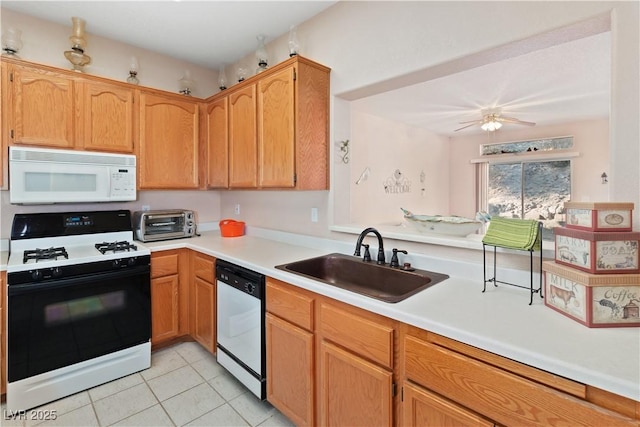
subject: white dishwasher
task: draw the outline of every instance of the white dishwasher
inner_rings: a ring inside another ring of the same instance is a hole
[[[217,362],[224,367],[241,382],[255,395],[263,401],[266,397],[265,338],[264,320],[265,316],[265,276],[237,265],[218,259],[216,263],[217,295]]]

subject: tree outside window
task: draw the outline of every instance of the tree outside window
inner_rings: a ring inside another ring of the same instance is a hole
[[[563,226],[565,219],[564,203],[570,200],[571,190],[571,161],[564,159],[544,159],[544,153],[571,148],[573,144],[573,137],[564,137],[539,140],[485,145],[481,147],[481,153],[487,157],[497,154],[506,155],[528,152],[540,152],[534,161],[507,158],[502,162],[497,162],[481,165],[486,174],[486,185],[479,190],[485,194],[479,199],[484,201],[484,209],[492,216],[497,216],[526,219],[534,219],[543,222],[543,240],[553,240],[553,229],[558,226]]]

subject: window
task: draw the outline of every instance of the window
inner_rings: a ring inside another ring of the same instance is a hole
[[[564,225],[564,202],[570,200],[571,188],[571,163],[565,150],[573,145],[572,137],[486,145],[480,148],[484,158],[500,154],[500,159],[488,159],[479,163],[479,209],[484,210],[493,216],[540,220],[543,224],[543,240],[553,240],[553,228]]]

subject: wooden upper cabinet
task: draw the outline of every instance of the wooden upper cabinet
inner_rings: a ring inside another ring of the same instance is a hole
[[[13,64],[9,66],[10,102],[10,109],[7,113],[10,136],[9,143],[14,144],[36,145],[63,148],[72,148],[75,143],[75,81],[70,77],[41,69]]]
[[[228,160],[229,156],[228,107],[228,98],[224,97],[208,105],[206,110],[207,142],[207,187],[212,188],[227,188],[229,185],[229,164]]]
[[[295,161],[295,130],[294,77],[296,71],[294,65],[258,81],[258,113],[257,117],[258,141],[259,187],[294,187]]]
[[[9,139],[9,129],[7,117],[9,102],[9,98],[8,94],[9,90],[8,73],[8,64],[4,61],[0,61],[0,92],[2,96],[0,98],[0,127],[3,131],[0,131],[0,167],[2,171],[0,174],[0,188],[7,189],[4,184],[8,182],[7,176],[8,170],[8,162],[5,153],[6,153]]]
[[[81,113],[83,130],[81,141],[84,149],[91,150],[132,153],[134,149],[133,112],[134,94],[133,90],[112,85],[92,82],[86,82],[81,85],[82,101]]]
[[[229,188],[288,188],[300,190],[323,190],[329,188],[328,172],[329,98],[329,77],[330,69],[307,59],[296,56],[242,82],[228,93],[217,94],[206,101],[209,109],[224,99],[228,99],[228,158]],[[221,111],[219,117],[209,116],[209,187],[216,188],[224,187],[218,176],[224,168],[224,150],[213,148],[224,139]],[[217,128],[213,127],[214,120],[218,123]]]
[[[229,95],[229,188],[257,188],[257,152],[256,129],[256,85],[252,84]]]
[[[296,63],[295,86],[295,106],[296,110],[295,123],[296,141],[295,146],[296,190],[324,190],[329,188],[329,144],[329,103],[330,69],[299,56]]]
[[[140,92],[139,137],[139,189],[153,189],[168,188],[181,189],[198,187],[198,136],[199,111],[197,102],[182,99],[177,96],[163,95],[147,92]]]
[[[80,149],[130,153],[134,152],[134,89],[98,78],[80,76],[61,70],[57,72],[46,66],[31,66],[13,63],[2,63],[7,75],[6,79],[9,89],[6,105],[5,122],[8,133],[5,137],[9,144],[40,146],[55,148]]]

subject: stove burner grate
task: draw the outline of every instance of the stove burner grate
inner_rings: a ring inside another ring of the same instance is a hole
[[[137,246],[126,241],[117,241],[115,242],[104,242],[95,244],[95,248],[103,254],[109,251],[117,252],[126,251],[137,251]]]
[[[30,260],[35,260],[36,263],[40,260],[57,260],[58,257],[62,256],[67,259],[69,258],[66,249],[63,247],[52,247],[43,249],[37,248],[33,250],[25,250],[23,254],[23,263],[27,264],[26,263]]]

